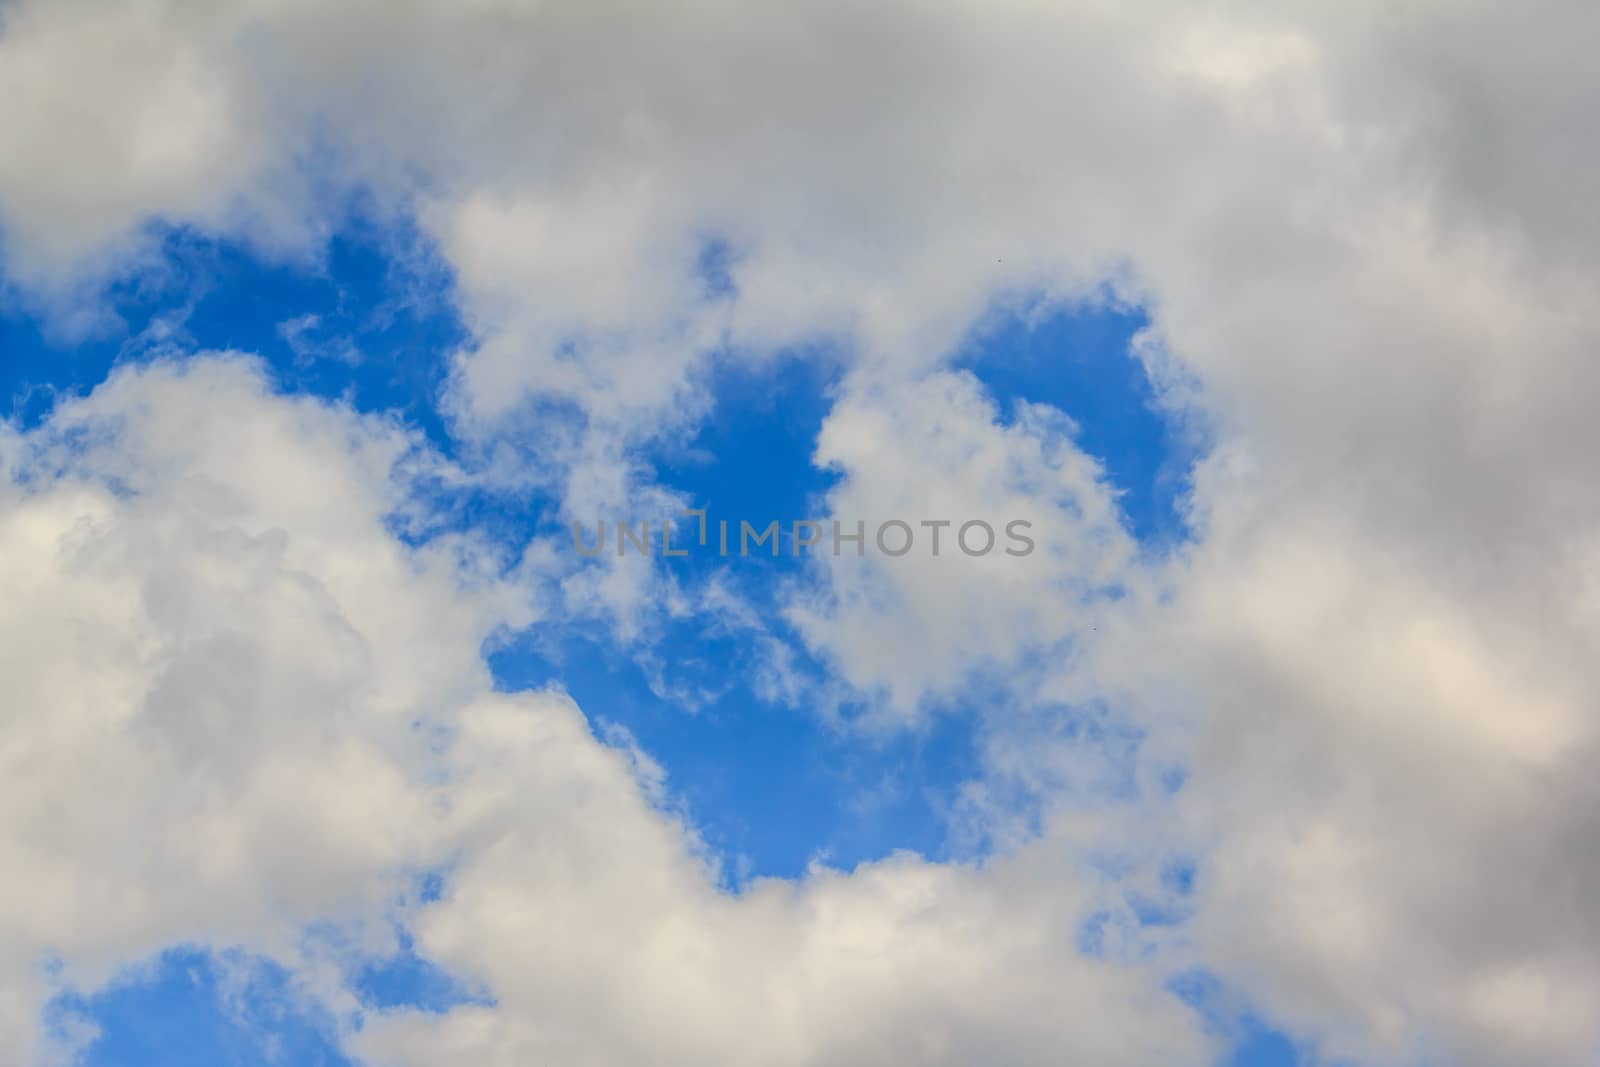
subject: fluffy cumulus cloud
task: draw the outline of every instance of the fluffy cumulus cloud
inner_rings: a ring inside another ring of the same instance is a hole
[[[883,693],[885,710],[900,719],[914,718],[919,708],[948,699],[977,673],[1019,672],[1032,656],[1058,648],[1124,593],[1134,555],[1133,541],[1120,524],[1112,492],[1095,461],[1073,444],[1071,421],[1051,406],[1022,404],[1008,426],[971,374],[943,372],[888,388],[864,385],[839,399],[821,429],[815,460],[844,476],[830,492],[814,550],[824,580],[798,594],[788,612],[809,645],[836,662],[840,676],[860,690]]]
[[[1032,518],[1041,534],[1036,556],[820,560],[784,606],[803,643],[890,722],[911,723],[979,676],[1005,690],[997,704],[1111,707],[1145,738],[1142,758],[1185,769],[1184,784],[1121,832],[1198,856],[1184,955],[1332,1053],[1376,1063],[1594,1064],[1600,1033],[1594,650],[1600,640],[1599,228],[1587,182],[1600,162],[1600,76],[1586,54],[1600,11],[1587,3],[965,3],[626,6],[608,3],[14,0],[0,8],[0,232],[9,280],[50,315],[81,316],[97,283],[149,268],[158,221],[232,235],[274,255],[314,257],[350,187],[414,218],[451,264],[469,331],[443,402],[459,437],[532,463],[585,519],[654,486],[637,449],[707,416],[712,366],[823,346],[848,369],[814,456],[841,475],[826,504],[838,519]],[[727,895],[627,753],[600,745],[560,697],[487,698],[482,641],[530,618],[530,576],[462,536],[405,548],[392,531],[443,464],[394,424],[268,393],[246,363],[212,360],[123,376],[29,432],[6,431],[0,519],[7,811],[0,935],[8,960],[0,1017],[12,1044],[26,1041],[40,997],[186,938],[246,944],[291,960],[310,921],[377,924],[405,879],[447,865],[445,894],[404,914],[422,950],[485,991],[495,1005],[376,1019],[352,1040],[378,1062],[1204,1062],[1207,1050],[1142,967],[1080,957],[1072,933],[1097,890],[1063,830],[972,868],[903,857]],[[1140,554],[1120,519],[1113,487],[1061,414],[1039,404],[1003,411],[950,357],[990,311],[1038,301],[1137,301],[1151,322],[1134,347],[1170,416],[1206,429],[1186,504],[1191,540],[1162,559]],[[1025,712],[990,715],[996,775],[1041,783],[1060,750]],[[633,571],[579,591],[626,614],[661,586]]]
[[[1181,732],[1195,787],[1180,795],[1176,813],[1210,855],[1199,885],[1197,931],[1215,957],[1231,961],[1269,1004],[1343,1052],[1377,1062],[1591,1062],[1599,988],[1594,967],[1594,786],[1587,767],[1595,754],[1593,641],[1592,532],[1509,574],[1452,541],[1449,525],[1378,535],[1351,527],[1350,512],[1327,500],[1275,507],[1236,530],[1218,531],[1176,574],[1173,602],[1129,611],[1098,650],[1101,685],[1125,686],[1152,721]]]
[[[1149,968],[1079,954],[1079,926],[1098,906],[1096,882],[1059,841],[984,867],[934,864],[904,853],[845,873],[818,867],[798,882],[759,880],[734,897],[717,890],[680,826],[640,794],[622,757],[595,744],[571,704],[547,698],[520,707],[499,701],[466,710],[462,742],[452,754],[452,821],[466,849],[443,899],[424,908],[414,923],[421,949],[496,999],[493,1007],[462,1007],[443,1018],[403,1012],[371,1022],[354,1046],[377,1062],[416,1065],[463,1061],[508,1066],[546,1059],[572,1063],[1053,1063],[1209,1063],[1213,1050],[1193,1016]]]
[[[247,943],[288,958],[311,922],[381,919],[383,904],[430,855],[427,828],[433,799],[418,774],[428,737],[417,727],[485,684],[477,647],[503,610],[448,548],[408,554],[387,532],[383,518],[406,504],[394,472],[414,446],[398,428],[308,403],[271,400],[248,363],[227,360],[122,376],[32,433],[4,438],[4,657],[6,685],[4,864],[9,871],[0,918],[9,973],[4,1039],[10,1059],[34,1042],[38,995],[51,987],[94,989],[119,969],[167,946],[192,940]]]

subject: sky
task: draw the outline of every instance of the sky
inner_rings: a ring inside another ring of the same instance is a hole
[[[1600,14],[1572,0],[1512,12],[1486,4],[856,4],[368,3],[0,0],[0,802],[0,1061],[22,1065],[1051,1064],[1091,1067],[1586,1067],[1600,1063],[1600,890],[1594,648],[1600,636],[1599,318],[1600,232],[1584,177],[1600,160],[1600,81],[1581,46]]]

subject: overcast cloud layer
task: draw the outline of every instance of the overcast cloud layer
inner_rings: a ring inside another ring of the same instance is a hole
[[[55,991],[90,988],[175,943],[244,946],[290,966],[308,998],[348,1011],[356,961],[392,951],[393,922],[478,997],[449,1011],[371,1014],[345,1047],[375,1064],[1211,1064],[1219,1045],[1166,982],[1203,968],[1297,1036],[1362,1064],[1600,1064],[1600,787],[1595,784],[1600,633],[1600,323],[1599,133],[1598,8],[1587,3],[825,3],[370,3],[17,0],[0,6],[0,240],[13,299],[68,336],[95,330],[105,283],[161,270],[157,225],[193,227],[313,267],[357,190],[420,228],[452,268],[469,332],[441,401],[463,450],[450,462],[399,422],[273,391],[249,355],[178,352],[59,406],[38,428],[0,427],[0,801],[0,1040],[11,1063],[71,1054],[38,1016]],[[630,642],[663,612],[732,608],[639,562],[573,571],[544,544],[513,550],[430,522],[439,484],[555,485],[571,518],[672,501],[640,459],[642,448],[715,415],[705,377],[713,357],[758,363],[824,345],[845,367],[814,450],[833,516],[1029,516],[1048,537],[1025,573],[993,558],[822,559],[753,614],[785,619],[830,675],[818,692],[764,663],[782,699],[825,717],[850,693],[864,739],[957,713],[983,718],[987,749],[964,814],[998,850],[980,863],[937,863],[911,855],[728,891],[651,757],[614,733],[602,742],[562,693],[494,694],[481,646],[498,633],[568,613],[603,616]],[[1143,553],[1119,518],[1117,488],[1052,407],[1003,410],[951,359],[996,310],[1113,304],[1148,314],[1136,348],[1170,418],[1196,441],[1185,544]],[[1085,954],[1080,926],[1176,852],[1197,857],[1195,891],[1179,928]],[[1144,738],[1130,790],[1044,712],[1091,706]],[[707,287],[706,247],[724,250],[727,284]],[[314,925],[349,931],[333,948],[304,936]],[[992,687],[979,707],[957,699],[978,676]],[[414,887],[444,870],[437,900]]]

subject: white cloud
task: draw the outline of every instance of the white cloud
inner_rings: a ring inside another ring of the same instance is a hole
[[[62,965],[49,984],[93,989],[120,968],[177,942],[242,943],[291,958],[308,922],[380,917],[388,899],[431,856],[431,795],[419,773],[429,749],[427,726],[485,683],[478,647],[496,621],[527,616],[526,609],[459,568],[449,545],[408,553],[389,536],[382,520],[405,502],[405,481],[390,476],[416,445],[395,427],[306,401],[274,400],[247,362],[225,359],[125,373],[86,399],[66,404],[37,432],[0,437],[0,544],[0,632],[7,725],[0,754],[8,819],[0,838],[0,865],[15,873],[0,891],[0,935],[10,967],[2,1042],[16,1059],[27,1046],[46,962]]]
[[[1090,627],[1131,578],[1134,549],[1097,462],[1075,447],[1070,420],[1048,406],[1021,404],[1008,426],[972,375],[940,372],[908,385],[860,385],[843,393],[821,428],[815,461],[843,475],[829,492],[819,545],[810,550],[817,562],[818,584],[797,594],[788,613],[808,645],[836,663],[840,675],[867,694],[881,695],[885,713],[897,720],[914,721],[926,700],[951,699],[979,670],[1015,674],[1043,651],[1061,655],[1067,638]],[[863,548],[834,538],[833,521],[842,535],[864,532]],[[877,543],[880,531],[889,552],[900,552],[909,535],[909,549],[897,558],[884,555]]]
[[[1095,906],[1091,884],[1060,842],[982,868],[931,864],[904,854],[845,873],[817,868],[798,883],[762,879],[734,898],[719,892],[673,818],[651,809],[632,784],[624,755],[593,745],[575,708],[558,698],[536,697],[483,702],[466,711],[452,761],[454,830],[467,845],[443,899],[422,909],[414,924],[421,950],[494,995],[494,1008],[461,1007],[444,1017],[405,1012],[369,1023],[354,1045],[377,1062],[518,1064],[552,1058],[571,1063],[1052,1063],[1209,1063],[1211,1050],[1188,1012],[1149,969],[1079,955],[1077,926]]]
[[[1105,631],[1090,685],[1124,693],[1165,753],[1182,755],[1191,776],[1173,811],[1202,860],[1193,933],[1204,956],[1244,983],[1268,1010],[1360,1062],[1408,1063],[1423,1055],[1469,1064],[1589,1063],[1600,996],[1595,939],[1593,836],[1595,725],[1588,695],[1594,690],[1592,595],[1576,590],[1535,603],[1505,577],[1454,586],[1441,575],[1442,544],[1419,547],[1349,529],[1348,512],[1299,506],[1232,536],[1214,536],[1179,568],[1173,600],[1132,610]]]

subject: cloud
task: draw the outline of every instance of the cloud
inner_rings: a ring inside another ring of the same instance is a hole
[[[1070,419],[1046,405],[1021,404],[1007,426],[977,380],[968,374],[941,372],[909,384],[846,389],[822,425],[814,461],[843,475],[828,494],[819,545],[812,550],[818,581],[796,592],[788,615],[810,648],[832,659],[842,677],[867,695],[881,696],[885,715],[913,722],[928,701],[951,701],[978,672],[1018,672],[1042,652],[1065,653],[1062,647],[1122,593],[1120,585],[1133,578],[1134,549],[1098,463],[1074,446]],[[834,543],[834,521],[847,536],[862,528],[865,544]],[[880,529],[889,551],[904,553],[892,558],[878,547]]]
[[[308,923],[380,918],[387,899],[432,855],[425,724],[486,683],[478,648],[493,624],[528,613],[489,584],[461,571],[448,544],[407,552],[390,537],[383,520],[406,502],[401,470],[417,444],[394,425],[307,401],[273,399],[252,363],[228,358],[122,373],[88,398],[64,404],[38,431],[1,437],[0,529],[7,720],[3,761],[8,820],[0,842],[5,868],[27,876],[8,879],[0,905],[0,936],[9,965],[3,1043],[21,1062],[45,988],[95,988],[121,968],[178,942],[244,943],[292,959]]]
[[[903,854],[846,873],[817,867],[799,882],[757,880],[735,897],[719,892],[673,818],[650,807],[632,783],[624,754],[594,746],[575,707],[555,697],[484,701],[467,710],[451,757],[455,827],[466,848],[442,899],[421,909],[414,923],[420,949],[495,996],[494,1007],[460,1007],[443,1017],[403,1012],[370,1022],[355,1041],[356,1050],[380,1063],[421,1064],[460,1060],[509,1065],[547,1057],[575,1063],[968,1063],[972,1062],[1120,1064],[1130,1062],[1209,1063],[1212,1051],[1190,1014],[1149,969],[1080,955],[1077,926],[1094,907],[1094,885],[1061,842],[983,868],[936,864]]]
[[[1595,634],[1582,589],[1535,603],[1504,576],[1455,586],[1440,574],[1443,551],[1349,529],[1349,512],[1297,500],[1294,512],[1275,510],[1245,531],[1210,539],[1179,567],[1172,601],[1139,606],[1104,630],[1091,684],[1101,692],[1122,692],[1163,752],[1180,755],[1190,774],[1172,814],[1202,859],[1192,932],[1204,957],[1241,982],[1278,1018],[1320,1039],[1326,1051],[1374,1063],[1407,1063],[1430,1057],[1463,1064],[1589,1063],[1600,987],[1595,959],[1592,856],[1582,842],[1593,838],[1595,725],[1588,701],[1596,679],[1584,649]]]

